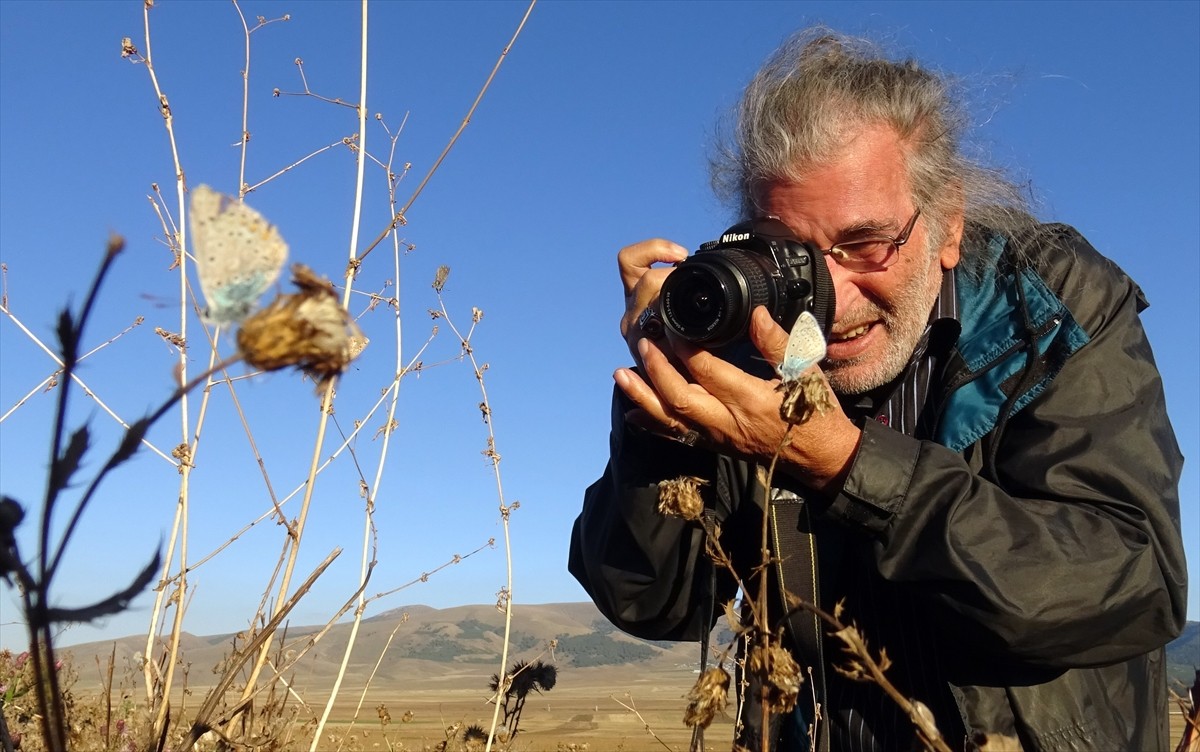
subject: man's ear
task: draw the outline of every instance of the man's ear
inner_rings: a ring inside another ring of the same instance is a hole
[[[946,236],[939,252],[939,259],[943,269],[952,269],[959,263],[961,256],[961,245],[964,223],[964,213],[965,207],[961,183],[957,183],[947,188],[953,198],[954,210],[952,214],[947,217]]]

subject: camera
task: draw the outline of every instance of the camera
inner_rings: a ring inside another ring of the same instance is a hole
[[[747,337],[751,312],[758,305],[764,305],[776,321],[789,331],[803,310],[811,311],[826,334],[831,328],[835,311],[834,291],[828,269],[819,250],[796,239],[788,226],[776,217],[761,217],[733,225],[716,240],[705,243],[666,278],[660,292],[660,310],[664,325],[677,335],[708,350],[718,350]]]

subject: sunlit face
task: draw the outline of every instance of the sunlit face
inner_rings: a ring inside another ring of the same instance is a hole
[[[952,221],[939,248],[930,247],[931,230],[924,214],[919,218],[897,261],[887,269],[870,272],[850,272],[826,256],[836,293],[836,310],[823,369],[836,393],[858,394],[888,383],[903,370],[919,340],[939,290],[942,270],[957,265],[962,227],[961,212]],[[780,217],[799,238],[824,249],[865,236],[897,236],[916,209],[906,173],[903,146],[893,130],[883,125],[863,128],[830,163],[809,171],[800,181],[779,180],[765,182],[755,194],[762,212]]]

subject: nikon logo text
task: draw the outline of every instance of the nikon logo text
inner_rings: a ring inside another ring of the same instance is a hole
[[[724,243],[747,240],[750,238],[750,233],[729,233],[722,235],[721,242]]]

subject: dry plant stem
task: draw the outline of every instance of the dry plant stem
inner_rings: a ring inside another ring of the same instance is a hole
[[[224,371],[230,366],[241,359],[240,353],[215,365],[211,362],[216,359],[217,352],[214,339],[210,352],[210,369],[194,379],[192,383],[207,380],[194,434],[186,455],[180,462],[181,489],[173,525],[172,550],[177,539],[179,548],[179,572],[177,584],[170,581],[169,575],[171,558],[167,557],[160,591],[156,597],[155,612],[163,607],[165,595],[167,605],[174,601],[175,608],[168,646],[165,674],[162,680],[161,702],[158,709],[155,728],[165,733],[169,706],[168,699],[173,683],[183,629],[183,619],[186,612],[187,574],[190,569],[188,562],[190,479],[211,394],[212,378],[215,373]],[[148,637],[148,645],[151,644],[152,631]]]
[[[145,66],[155,92],[170,144],[176,179],[177,216],[185,218],[184,175],[173,125],[173,116],[168,99],[163,92],[154,69],[149,16],[153,4],[143,3],[144,43],[145,54],[141,61]],[[163,702],[159,703],[153,726],[157,736],[166,733],[165,722],[168,704],[164,699],[170,695],[170,687],[181,630],[181,607],[173,630],[170,660],[162,687]],[[178,232],[180,249],[179,264],[180,336],[187,341],[187,261],[186,222],[181,220]],[[190,481],[190,464],[181,462],[180,490],[171,549],[174,547],[175,534],[182,532],[186,537],[186,523]],[[189,403],[185,393],[180,402],[181,442],[187,444],[189,429]],[[147,640],[148,647],[153,645],[153,626],[157,620],[157,612],[162,606],[163,592],[159,591]],[[187,354],[181,350],[179,354],[178,366],[181,381],[187,382]],[[144,673],[148,698],[153,700],[152,677],[148,668]],[[181,595],[186,587],[186,582],[181,575],[178,587]],[[182,555],[181,572],[186,571],[186,558]],[[166,558],[167,568],[172,558]],[[182,596],[178,605],[182,607]],[[146,660],[150,660],[148,650]],[[179,523],[182,519],[182,531]]]
[[[241,191],[243,195],[254,191],[264,185],[294,169],[308,160],[322,153],[345,143],[346,139],[343,138],[318,149],[288,165],[262,180],[252,185],[242,185]]]
[[[755,615],[756,639],[765,655],[770,655],[768,648],[772,639],[772,631],[768,620],[767,605],[769,573],[772,560],[769,544],[769,525],[773,479],[779,457],[783,449],[788,443],[793,425],[789,424],[772,458],[765,477],[763,517],[761,531],[759,586],[756,598]],[[760,735],[761,752],[770,752],[769,728],[770,714],[769,689],[765,681],[760,688],[761,727],[762,731]]]
[[[34,671],[36,696],[40,713],[44,740],[49,749],[65,749],[68,738],[63,698],[55,665],[52,624],[49,602],[50,586],[61,555],[73,534],[74,527],[91,497],[95,484],[81,497],[72,520],[60,538],[57,554],[50,556],[50,543],[53,514],[60,492],[66,487],[71,469],[64,469],[63,441],[66,434],[66,415],[69,402],[71,379],[66,378],[59,392],[54,417],[46,492],[40,521],[36,579],[22,566],[14,573],[19,581],[30,641],[30,654]],[[60,316],[58,330],[62,348],[62,369],[69,378],[78,362],[78,347],[103,281],[124,242],[114,236],[109,242],[107,250],[78,315],[73,318],[66,311]],[[103,479],[118,455],[114,454],[108,465],[96,475]],[[80,434],[74,434],[70,440],[73,445]]]
[[[285,544],[284,557],[286,561],[278,589],[277,606],[273,617],[277,615],[284,601],[289,588],[312,499],[323,442],[327,429],[329,413],[331,409],[333,390],[336,379],[329,379],[323,391],[321,402],[320,418],[304,494],[299,513]],[[243,700],[252,693],[259,674],[269,654],[269,643],[263,643],[256,661],[247,680],[243,696]]]
[[[643,725],[644,730],[649,734],[663,747],[671,752],[676,751],[656,734],[648,723],[636,708],[631,695],[625,694],[629,701],[629,705],[623,702],[612,695],[609,696],[612,700],[634,714]]]
[[[482,394],[482,407],[488,431],[488,448],[485,453],[491,461],[497,488],[505,546],[506,574],[506,586],[503,599],[505,618],[505,625],[499,676],[504,676],[508,660],[511,632],[513,597],[512,557],[510,527],[510,515],[516,504],[508,506],[505,501],[500,469],[500,455],[496,450],[494,427],[494,415],[489,401],[483,376],[484,370],[477,361],[470,343],[470,337],[479,318],[474,316],[471,328],[465,338],[451,320],[439,290],[438,299],[442,316],[461,343],[463,352],[471,363]],[[497,690],[492,721],[485,752],[490,752],[500,720],[502,687]]]
[[[878,685],[909,717],[927,747],[938,752],[952,752],[935,727],[927,728],[928,721],[919,714],[911,701],[893,685],[854,629],[847,626],[834,616],[826,612],[818,606],[801,599],[796,599],[798,607],[815,615],[838,633],[849,635],[850,639],[843,639],[849,649],[863,664],[869,673],[870,681]]]
[[[242,131],[239,171],[239,198],[243,198],[245,194],[250,190],[246,188],[245,177],[245,171],[247,152],[247,147],[250,137],[248,126],[249,92],[249,77],[251,57],[251,50],[250,37],[253,32],[271,23],[290,20],[287,15],[277,19],[267,20],[260,18],[259,22],[254,28],[250,28],[246,22],[245,17],[237,0],[233,0],[233,5],[240,19],[244,34],[245,60],[244,68],[242,72],[243,86]]]
[[[394,638],[402,626],[406,623],[406,619],[402,619],[390,633],[365,683],[354,712],[344,734],[340,738],[337,749],[340,752],[358,719],[368,691],[379,668]]]
[[[76,384],[82,389],[84,394],[94,401],[107,414],[126,430],[130,428],[129,424],[119,416],[90,389],[87,385],[73,370],[68,374],[63,371],[63,363],[59,356],[29,329],[6,306],[0,308],[0,312],[5,313],[16,326],[35,344],[52,358],[59,368],[58,373],[64,374],[64,378],[68,379]],[[174,460],[147,440],[143,439],[142,444],[167,461],[174,464]]]
[[[223,717],[211,725],[215,726],[227,724],[238,716],[260,693],[271,688],[274,683],[282,680],[283,674],[293,669],[307,653],[319,643],[337,623],[339,619],[353,607],[365,588],[364,582],[327,621],[320,631],[313,635],[304,637],[294,643],[286,643],[286,633],[281,638],[281,653],[285,650],[294,650],[294,656],[278,668],[269,659],[265,665],[271,666],[272,672],[247,695],[231,707],[227,708]],[[316,572],[299,590],[293,600],[298,601],[302,593],[308,589],[320,572]],[[323,568],[341,553],[341,549],[336,549],[322,566]],[[264,630],[278,631],[278,624],[274,627],[264,626]],[[295,650],[295,646],[305,642],[303,649]],[[251,651],[243,651],[243,655],[248,657]],[[265,635],[264,631],[255,633]]]
[[[68,543],[82,517],[84,511],[110,470],[114,468],[116,463],[110,459],[91,481],[83,494],[62,535],[58,548],[43,575],[46,579],[45,584],[48,585],[59,565]],[[138,423],[146,427],[154,423],[210,374],[205,373],[197,377],[187,384],[181,386],[156,410]],[[241,359],[241,355],[236,355],[218,365],[217,368],[224,368]]]
[[[28,335],[51,356],[60,367],[17,401],[10,409],[0,416],[0,423],[2,423],[26,402],[37,393],[47,390],[56,386],[58,377],[62,375],[61,364],[55,354],[46,348],[32,333],[28,331],[12,313],[6,305],[0,305],[0,312],[5,313],[22,331]],[[133,324],[78,358],[80,364],[89,357],[99,351],[112,344],[144,322],[144,318],[139,315]],[[81,379],[76,375],[75,380],[90,398],[95,399],[102,408],[107,410],[106,406],[99,400],[95,396]],[[158,451],[155,447],[147,441],[146,445],[153,450]],[[124,429],[129,427],[118,419]]]
[[[156,697],[169,698],[174,675],[174,667],[182,632],[183,595],[186,591],[186,574],[189,570],[187,548],[190,477],[199,447],[199,438],[211,392],[212,376],[232,363],[218,363],[216,347],[210,349],[208,368],[201,376],[206,382],[194,436],[189,444],[186,423],[184,427],[184,444],[187,448],[186,455],[179,461],[180,489],[163,563],[162,575],[156,589],[155,601],[152,607],[144,655],[146,661],[143,670],[147,698],[153,702]],[[158,687],[156,691],[151,670],[155,636],[160,631],[155,627],[173,601],[176,606],[172,629],[168,641],[168,666],[164,675],[158,677]],[[164,732],[168,708],[164,699],[156,712],[155,728]],[[173,579],[170,574],[177,547],[180,553],[179,576]],[[186,421],[186,399],[181,402]],[[181,311],[185,305],[181,299]]]
[[[356,155],[356,189],[349,247],[349,263],[347,267],[342,303],[342,307],[348,311],[352,287],[362,210],[365,170],[367,98],[368,50],[368,0],[361,1],[360,62],[360,93],[357,107],[358,123],[358,151]],[[317,725],[310,748],[315,752],[339,692],[359,630],[366,602],[361,594],[344,654],[328,700]],[[373,563],[370,546],[371,531],[373,527],[373,498],[369,498],[365,512],[360,580],[364,589]],[[378,485],[384,462],[382,457],[377,469],[376,483]]]
[[[509,42],[502,50],[492,70],[457,130],[421,181],[402,209],[395,214],[391,223],[358,257],[359,261],[364,260],[374,248],[381,242],[398,226],[404,222],[404,218],[421,192],[453,147],[470,122],[471,118],[509,52],[515,43],[538,0],[531,0],[526,12]],[[359,146],[365,148],[364,143]]]
[[[154,411],[128,429],[117,448],[84,490],[60,536],[55,552],[50,554],[49,529],[59,493],[65,487],[71,470],[64,470],[62,441],[65,431],[66,411],[70,395],[70,379],[66,380],[60,392],[54,423],[51,468],[40,531],[37,581],[33,581],[23,567],[17,573],[21,581],[31,639],[31,651],[37,684],[37,695],[42,712],[44,737],[50,749],[66,748],[66,733],[61,691],[54,665],[53,635],[51,628],[54,620],[61,620],[48,605],[50,585],[84,513],[108,474],[132,455],[144,433],[207,376],[203,375],[191,382],[180,386]],[[64,373],[70,374],[78,362],[77,349],[107,270],[124,243],[118,238],[114,238],[77,318],[64,314],[59,325],[63,348]],[[73,445],[80,433],[72,437]]]
[[[268,491],[271,495],[272,507],[244,525],[229,538],[189,566],[187,572],[193,571],[203,564],[212,559],[254,527],[265,520],[282,514],[282,507],[290,501],[305,488],[306,483],[302,482],[286,496],[277,500],[268,480]],[[345,451],[359,434],[366,423],[365,418],[359,424],[325,460],[318,470],[318,475]],[[429,345],[428,340],[409,364],[401,370],[396,380],[414,369],[416,361]],[[366,418],[372,416],[393,392],[387,390],[366,414]],[[264,465],[260,458],[259,465],[265,477],[266,471]],[[242,417],[244,426],[246,420]],[[246,428],[249,436],[249,427]]]
[[[222,697],[237,676],[239,667],[247,661],[254,652],[269,644],[270,639],[284,619],[299,601],[309,590],[317,579],[340,554],[341,549],[334,549],[297,589],[296,593],[285,602],[281,603],[272,618],[231,661],[229,666],[224,672],[201,706],[194,721],[188,737],[178,749],[183,750],[190,749],[201,736],[216,725],[213,719]],[[235,713],[230,713],[231,720]]]
[[[431,576],[448,567],[460,563],[464,560],[488,548],[494,548],[495,538],[490,538],[486,543],[463,555],[456,554],[448,561],[430,570],[425,571],[417,577],[397,587],[376,594],[369,599],[370,602],[384,598],[420,583],[427,582]]]

